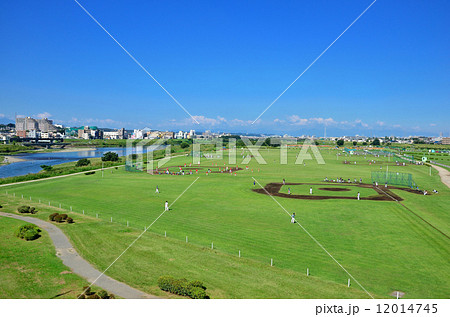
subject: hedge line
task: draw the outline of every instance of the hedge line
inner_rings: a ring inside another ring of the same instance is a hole
[[[161,290],[169,292],[175,294],[183,296],[187,296],[194,299],[209,299],[209,297],[206,293],[206,288],[201,281],[190,281],[190,282],[185,279],[176,279],[171,276],[161,276],[158,280],[158,285]]]

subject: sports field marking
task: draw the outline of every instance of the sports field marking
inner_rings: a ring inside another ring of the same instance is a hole
[[[362,16],[377,0],[374,0],[354,21],[330,44],[310,65],[286,88],[262,113],[252,122],[252,125],[281,97],[296,81],[302,77],[304,73],[309,70],[309,69],[335,42]]]
[[[156,82],[158,86],[160,86],[173,101],[186,113],[191,117],[196,124],[200,125],[200,124],[188,111],[181,103],[170,94],[168,90],[159,83],[154,76],[149,73],[146,68],[139,63],[134,56],[125,49],[107,30],[92,16],[90,12],[85,9],[77,0],[74,0],[81,9],[104,31],[107,35],[113,39],[116,43],[134,62],[150,77]]]
[[[323,246],[319,241],[315,238],[303,227],[301,223],[296,220],[295,222],[300,226],[303,230],[320,248],[327,253],[327,255],[331,257],[345,272],[345,273],[359,285],[373,300],[374,298],[357,280],[339,263]],[[289,217],[291,216],[289,212],[268,192],[266,191],[269,196],[287,213]],[[262,188],[265,190],[265,188],[253,177],[252,177],[255,182]]]
[[[138,240],[139,240],[144,233],[161,217],[167,210],[166,209],[147,227],[146,227],[144,231],[126,248],[109,266],[88,286],[90,287],[102,276],[103,276],[108,269],[124,254],[125,254],[128,249]],[[170,210],[170,208],[191,186],[201,177],[197,177],[177,198],[170,204],[168,209]],[[79,296],[78,298],[85,293],[86,289]]]

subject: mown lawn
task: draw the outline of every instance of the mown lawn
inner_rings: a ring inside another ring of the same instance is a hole
[[[14,233],[17,228],[26,223],[22,221],[4,217],[0,217],[0,298],[76,298],[77,294],[81,293],[83,286],[88,285],[86,281],[74,274],[70,273],[70,271],[55,254],[55,249],[50,239],[45,231],[41,232],[41,237],[33,241],[27,241],[17,238]]]
[[[24,200],[36,202],[40,199],[42,204],[71,209],[81,217],[83,209],[88,220],[66,229],[81,253],[100,268],[106,268],[126,246],[135,234],[154,221],[163,211],[164,202],[174,203],[169,212],[164,214],[132,249],[111,268],[112,276],[142,289],[157,292],[156,282],[157,276],[169,273],[178,277],[199,278],[211,286],[213,294],[218,297],[344,297],[357,295],[344,292],[331,294],[324,289],[329,286],[317,286],[316,291],[306,291],[302,277],[308,267],[319,283],[346,286],[348,275],[298,226],[290,224],[289,216],[268,196],[253,192],[253,177],[263,185],[272,182],[281,182],[284,177],[287,182],[320,182],[325,178],[363,179],[364,183],[370,183],[370,171],[386,170],[383,164],[369,165],[370,156],[336,156],[337,150],[327,149],[321,151],[326,163],[322,166],[309,159],[304,164],[294,164],[298,150],[288,150],[288,165],[279,164],[279,152],[272,150],[261,150],[267,164],[258,165],[253,158],[249,163],[237,163],[243,170],[231,175],[223,173],[206,175],[205,169],[191,175],[177,176],[126,172],[120,169],[92,175],[82,175],[8,187],[8,200],[14,192],[17,199],[24,195]],[[368,291],[378,297],[388,297],[393,290],[404,291],[406,298],[441,298],[449,296],[450,246],[446,237],[425,223],[396,202],[344,200],[300,200],[276,197],[278,201],[289,213],[296,212],[297,219]],[[391,166],[388,171],[412,173],[417,185],[430,191],[435,187],[441,193],[430,196],[417,195],[400,191],[395,193],[405,199],[404,204],[445,233],[450,234],[448,207],[450,192],[440,181],[436,171],[430,176],[426,166]],[[175,158],[167,166],[190,164],[193,158]],[[201,166],[227,166],[222,159],[213,161],[203,160]],[[185,194],[177,198],[198,176],[199,178]],[[265,282],[268,272],[281,272]],[[344,159],[357,161],[356,165],[343,164]],[[349,292],[359,288],[353,281]],[[302,291],[284,290],[286,285]],[[377,157],[376,162],[386,162],[387,158]],[[246,279],[247,275],[258,282],[253,283]],[[274,259],[275,267],[270,268],[270,259]],[[155,193],[155,186],[159,186],[160,194]],[[236,258],[240,249],[242,258]],[[287,278],[294,273],[295,279]],[[210,251],[213,242],[215,251]]]

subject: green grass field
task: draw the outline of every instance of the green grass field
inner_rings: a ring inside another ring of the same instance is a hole
[[[86,281],[74,274],[60,274],[68,270],[56,256],[54,247],[46,232],[41,232],[41,237],[33,241],[27,241],[17,238],[14,234],[15,230],[26,222],[3,217],[0,217],[0,298],[75,298],[88,283]]]
[[[110,276],[136,287],[159,295],[155,280],[159,275],[170,274],[181,277],[202,279],[215,297],[225,298],[304,297],[368,297],[353,280],[351,288],[346,287],[347,275],[299,226],[290,224],[290,217],[268,196],[253,192],[253,177],[262,185],[283,180],[295,183],[319,183],[325,178],[361,179],[370,184],[370,171],[380,171],[380,165],[369,165],[363,156],[336,156],[337,150],[326,149],[320,150],[327,164],[321,166],[310,159],[299,165],[294,164],[298,150],[290,149],[287,166],[279,164],[279,152],[274,150],[261,150],[267,164],[258,166],[253,158],[248,164],[236,163],[244,169],[234,174],[221,173],[206,175],[204,170],[192,175],[152,175],[126,172],[122,169],[91,175],[81,175],[8,187],[8,196],[3,192],[3,199],[20,200],[23,194],[25,200],[40,203],[75,211],[75,218],[84,219],[74,226],[64,228],[81,254],[101,269],[106,268],[137,234],[156,219],[164,209],[164,201],[171,203],[198,177],[199,178],[150,229],[111,269]],[[320,200],[303,200],[275,197],[289,213],[296,212],[298,221],[375,297],[388,297],[392,291],[399,290],[406,293],[405,298],[445,298],[449,296],[450,249],[447,237],[427,224],[394,201]],[[450,235],[448,204],[450,190],[442,184],[435,170],[430,177],[428,166],[389,166],[389,171],[412,173],[415,181],[423,190],[439,189],[439,195],[425,196],[399,191],[395,193],[405,199],[402,203],[447,235]],[[192,157],[171,159],[167,166],[190,164]],[[222,159],[211,161],[203,159],[201,166],[228,166]],[[322,192],[327,195],[357,195],[352,187],[351,192]],[[371,189],[361,189],[361,196],[376,193]],[[342,164],[345,159],[357,160],[357,165]],[[308,267],[314,278],[304,276]],[[155,193],[155,186],[159,186],[160,194]],[[270,267],[270,259],[274,260],[275,267]],[[388,161],[381,156],[377,161]],[[309,186],[303,189],[309,194]],[[320,191],[314,187],[314,195]],[[240,249],[242,258],[237,257]]]

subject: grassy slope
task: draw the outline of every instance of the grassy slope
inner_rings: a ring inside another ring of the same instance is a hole
[[[308,277],[301,273],[276,267],[271,267],[266,263],[250,260],[207,248],[203,248],[174,239],[148,232],[113,266],[107,274],[149,293],[164,297],[179,297],[161,291],[156,285],[158,277],[166,274],[205,281],[208,288],[208,294],[214,298],[327,298],[367,298],[366,294],[358,288],[347,288],[346,285],[322,280],[314,276],[314,272]],[[75,219],[76,223],[71,225],[63,224],[57,224],[70,238],[85,259],[97,265],[100,270],[104,270],[142,231],[128,227],[69,212]],[[29,217],[47,218],[49,214],[60,210],[56,208],[32,203],[40,209],[39,214]],[[3,201],[7,202],[3,211],[12,213],[20,203],[19,199],[2,196]],[[20,290],[18,292],[5,297],[18,297]],[[48,267],[50,263],[41,263],[42,267]],[[39,297],[45,298],[45,294]]]
[[[370,178],[370,171],[379,170],[379,166],[369,166],[363,157],[357,157],[358,165],[342,165],[343,156],[337,159],[333,150],[322,150],[327,164],[320,165],[307,161],[306,166],[292,164],[296,151],[290,150],[289,165],[278,165],[279,153],[274,151],[263,151],[269,165],[258,166],[254,163],[247,164],[255,171],[240,171],[237,176],[214,174],[207,176],[202,171],[198,181],[173,207],[171,212],[160,218],[150,231],[163,235],[166,230],[169,237],[180,242],[188,235],[190,244],[209,248],[211,241],[221,253],[236,255],[240,249],[244,258],[254,260],[264,265],[274,258],[277,268],[302,274],[308,267],[320,279],[344,284],[348,276],[298,227],[290,224],[288,215],[275,204],[270,197],[254,193],[252,175],[262,184],[281,181],[283,177],[289,182],[319,182],[325,177],[361,178],[367,182]],[[296,212],[298,220],[371,292],[383,297],[398,289],[406,292],[406,297],[447,297],[450,292],[448,287],[449,249],[448,240],[395,202],[353,201],[307,201],[277,198],[289,212]],[[16,186],[8,191],[62,203],[66,208],[70,205],[80,212],[84,208],[87,214],[94,216],[98,212],[101,218],[124,224],[129,220],[131,226],[140,229],[152,222],[161,212],[165,200],[172,202],[198,176],[151,176],[141,173],[126,173],[122,171],[114,171],[103,178],[98,174],[90,176],[81,175],[59,180]],[[426,197],[402,192],[397,194],[407,199],[403,203],[449,234],[449,221],[445,206],[450,193],[440,182],[437,175],[427,176],[427,168],[423,166],[390,167],[389,171],[413,172],[416,182],[423,188],[440,190],[440,194]],[[131,254],[114,265],[113,277],[129,281],[136,272],[153,270],[154,263],[141,262]],[[106,266],[114,258],[99,255],[97,246],[77,241],[78,232],[70,232],[81,252],[100,267]],[[217,293],[227,297],[271,297],[270,293],[248,290],[238,295],[235,293],[249,283],[228,284],[217,286]],[[123,233],[116,233],[110,237],[105,231],[99,231],[99,239],[116,241]],[[202,276],[206,283],[214,281],[216,272]],[[187,158],[172,160],[169,165],[180,163],[190,163]],[[115,254],[121,249],[108,244],[105,248]],[[182,275],[188,260],[182,260],[178,276]],[[160,187],[161,195],[154,194],[155,185]],[[165,265],[169,268],[172,263],[163,257]],[[217,271],[217,267],[210,266],[209,270]],[[157,246],[149,242],[148,248]]]
[[[15,237],[14,232],[21,225],[26,223],[18,220],[0,217],[0,298],[52,298],[60,294],[64,294],[58,298],[74,298],[81,292],[82,287],[88,283],[76,275],[72,274],[59,274],[69,269],[56,257],[54,247],[46,232],[42,232],[42,236],[38,239],[33,241],[26,241]]]

